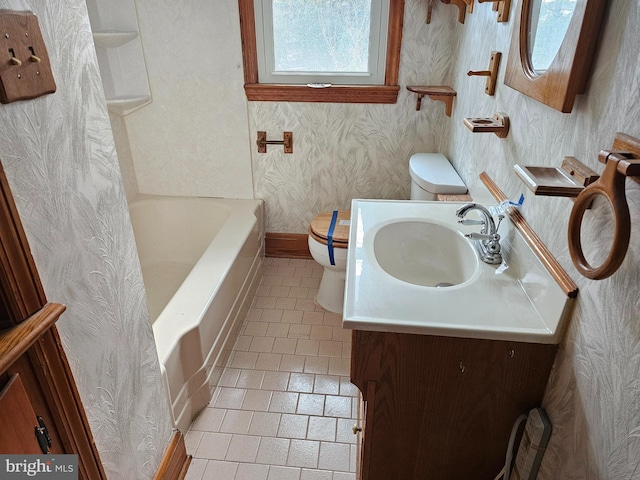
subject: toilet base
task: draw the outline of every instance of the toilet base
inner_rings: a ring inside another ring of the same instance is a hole
[[[326,310],[336,313],[342,314],[343,310],[345,280],[346,276],[345,271],[336,271],[325,268],[324,271],[316,298],[316,303]]]

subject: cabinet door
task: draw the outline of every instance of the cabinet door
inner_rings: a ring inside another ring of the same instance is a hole
[[[36,435],[36,430],[38,426],[38,420],[19,375],[15,373],[0,393],[0,452],[7,454],[43,454]]]
[[[353,331],[351,377],[365,398],[365,419],[362,449],[361,480],[488,480],[494,478],[502,466],[511,428],[516,418],[540,403],[555,356],[556,346],[500,341],[361,331]]]

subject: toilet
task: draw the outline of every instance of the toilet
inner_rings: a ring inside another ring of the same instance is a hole
[[[309,227],[308,244],[311,255],[324,269],[316,299],[316,303],[326,310],[337,313],[342,313],[343,307],[350,219],[350,210],[337,210],[335,211],[322,213],[313,219]],[[417,153],[411,156],[409,163],[411,179],[411,200],[436,200],[438,194],[467,194],[467,187],[444,155],[429,153]]]
[[[443,154],[425,153],[416,153],[409,159],[409,167],[411,179],[411,200],[423,200],[436,201],[438,194],[448,194],[453,195],[466,194],[468,190],[466,186],[458,174],[448,160]]]
[[[314,218],[309,228],[308,243],[310,252],[315,261],[322,265],[324,270],[316,299],[316,303],[330,312],[341,313],[343,309],[343,303],[350,219],[350,210],[340,210],[321,214]]]

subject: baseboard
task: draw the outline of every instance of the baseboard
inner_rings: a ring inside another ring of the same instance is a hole
[[[185,478],[192,456],[187,454],[185,442],[183,434],[178,430],[176,430],[166,450],[160,465],[153,480],[182,480]]]
[[[265,235],[265,256],[270,257],[295,258],[312,258],[308,246],[308,234],[302,234],[274,233],[267,232]]]

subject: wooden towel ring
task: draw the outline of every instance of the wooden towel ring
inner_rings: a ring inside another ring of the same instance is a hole
[[[640,174],[640,162],[636,160],[630,160],[622,153],[603,151],[599,153],[599,160],[606,165],[602,176],[594,183],[585,188],[577,197],[570,216],[568,230],[569,251],[573,262],[575,266],[581,274],[590,279],[599,280],[609,277],[617,270],[625,258],[629,243],[631,226],[629,209],[626,201],[625,184],[626,176],[635,176]],[[614,220],[614,235],[611,249],[605,261],[598,267],[592,267],[584,257],[581,240],[581,226],[584,214],[596,195],[603,195],[612,207]]]

